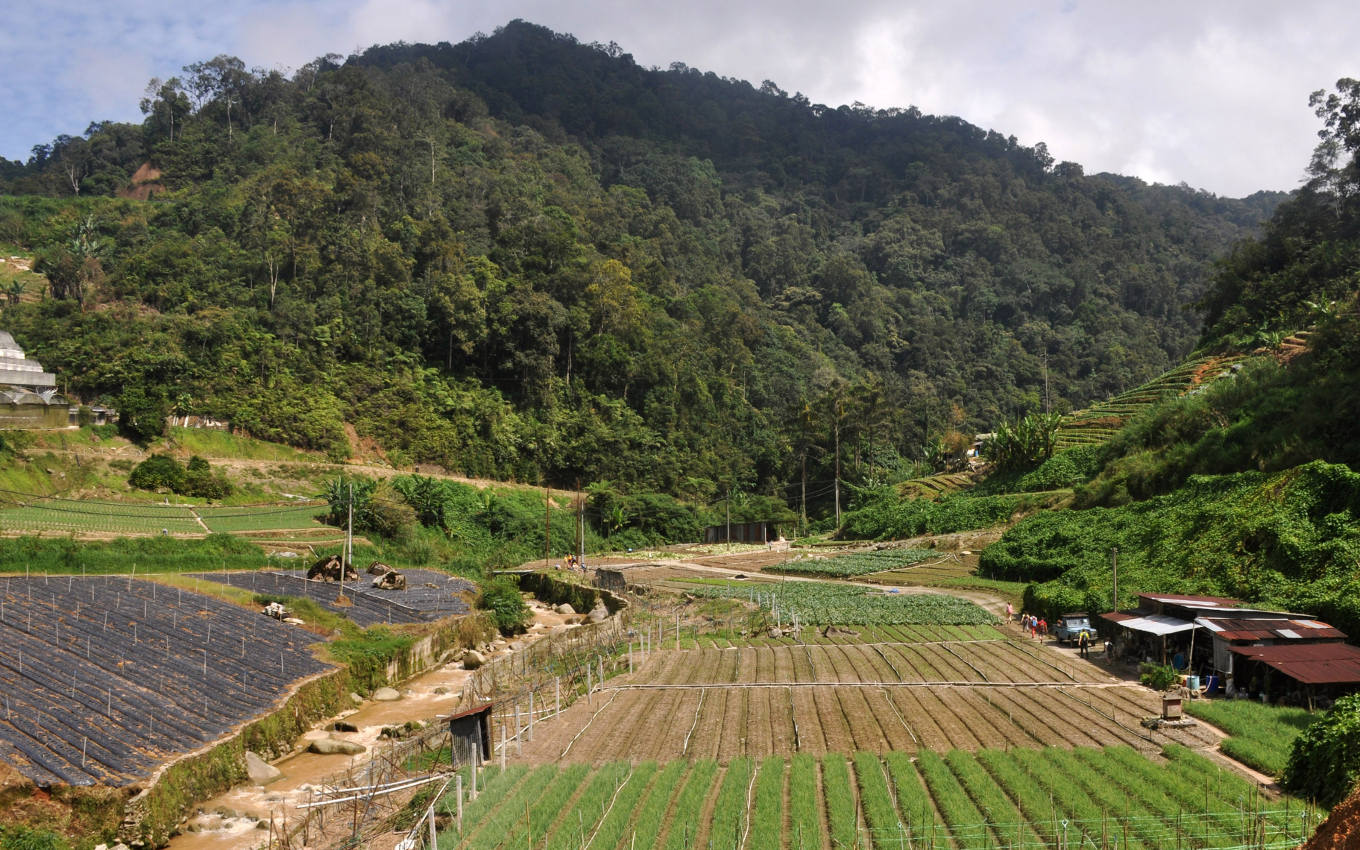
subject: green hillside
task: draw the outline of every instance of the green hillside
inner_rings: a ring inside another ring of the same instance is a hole
[[[229,56],[195,64],[154,90],[142,125],[102,124],[42,148],[0,186],[0,238],[36,255],[49,295],[5,308],[3,325],[77,395],[114,403],[133,435],[150,436],[166,413],[215,415],[256,436],[341,458],[348,453],[347,424],[398,463],[433,462],[455,473],[562,485],[604,480],[712,503],[730,490],[785,501],[808,480],[812,515],[830,513],[835,467],[851,485],[923,475],[922,445],[980,431],[1044,403],[1073,410],[1172,368],[1193,346],[1211,259],[1255,229],[1282,196],[1262,194],[1240,201],[1083,170],[953,117],[813,104],[804,97],[679,66],[647,70],[620,52],[518,22],[460,45],[396,45],[311,63],[292,76],[249,70]]]

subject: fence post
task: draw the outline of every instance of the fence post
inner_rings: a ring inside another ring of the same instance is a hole
[[[560,701],[560,676],[555,676],[554,681],[555,709],[555,714],[560,714],[561,710]]]
[[[592,674],[591,665],[587,662],[586,668],[587,690],[587,695],[588,705],[593,705],[592,692],[593,688],[592,679],[591,681]]]
[[[528,698],[529,702],[528,730],[527,737],[529,742],[533,742],[533,737],[535,714],[535,706],[534,693],[531,691]]]
[[[503,720],[501,727],[500,768],[504,771],[506,763],[507,738],[506,729],[506,725]]]
[[[463,815],[463,781],[462,774],[455,775],[456,803],[456,828],[460,835],[462,831]]]

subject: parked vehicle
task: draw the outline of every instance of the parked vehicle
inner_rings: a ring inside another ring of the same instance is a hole
[[[1076,644],[1082,631],[1086,631],[1094,644],[1096,634],[1088,614],[1084,612],[1064,613],[1057,623],[1053,632],[1060,643],[1067,643]]]

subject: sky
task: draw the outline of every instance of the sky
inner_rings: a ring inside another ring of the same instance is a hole
[[[689,0],[661,4],[608,0],[240,0],[203,4],[181,0],[40,0],[8,4],[0,40],[0,156],[26,161],[32,148],[62,134],[81,134],[93,120],[141,121],[139,103],[151,78],[176,76],[185,65],[226,53],[253,67],[290,71],[327,52],[347,55],[379,43],[461,41],[519,18],[572,34],[584,42],[615,42],[644,66],[667,67],[674,62],[759,84],[765,80],[829,106],[860,102],[878,108],[915,106],[927,113],[955,115],[1029,145],[1044,142],[1055,159],[1079,162],[1088,173],[1108,171],[1240,197],[1261,189],[1290,190],[1301,184],[1320,123],[1307,103],[1311,92],[1360,74],[1354,42],[1360,34],[1360,3],[1325,0],[1177,0],[1039,0]]]

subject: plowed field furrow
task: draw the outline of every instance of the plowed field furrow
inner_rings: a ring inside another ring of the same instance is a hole
[[[909,645],[894,647],[902,659],[900,666],[905,672],[908,667],[913,671],[907,681],[920,682],[932,681],[936,682],[946,680],[946,673],[936,668],[931,659],[926,656],[918,647]]]
[[[747,705],[751,689],[745,688],[729,689],[719,736],[718,760],[725,763],[746,753],[747,717]]]
[[[738,648],[729,648],[721,651],[720,655],[718,671],[716,675],[711,681],[721,683],[729,683],[738,681],[742,650]]]
[[[1065,742],[1065,738],[1053,730],[1050,724],[1034,713],[1032,705],[1017,699],[1013,689],[997,689],[990,697],[998,712],[1005,712],[1009,721],[1028,734],[1033,746],[1062,746]]]
[[[859,666],[859,647],[854,646],[827,647],[826,657],[827,665],[835,676],[829,680],[841,683],[857,683],[861,681]]]
[[[785,647],[774,652],[772,656],[774,665],[772,676],[772,681],[791,683],[797,681],[794,659],[794,655],[803,651],[802,647]]]
[[[982,747],[1001,746],[1007,748],[1014,746],[1030,746],[1033,740],[1028,732],[1015,724],[1004,711],[998,710],[988,699],[993,689],[989,689],[985,692],[970,690],[956,690],[955,694],[965,708],[964,718],[970,730],[979,740]],[[976,720],[970,719],[967,713],[971,711]]]
[[[690,757],[696,759],[717,759],[722,741],[727,702],[734,692],[731,688],[710,688],[706,692],[699,723],[690,740]]]
[[[826,739],[826,744],[828,752],[847,753],[852,751],[853,741],[835,693],[838,689],[823,687],[812,688],[816,709],[815,720],[820,723]]]
[[[872,692],[869,688],[858,687],[855,688],[836,689],[843,712],[849,721],[849,727],[857,750],[866,750],[877,753],[885,752],[889,747],[888,735],[884,728],[880,718],[872,709],[866,698]],[[895,723],[895,718],[889,716]]]
[[[793,714],[797,724],[798,742],[799,751],[812,753],[820,755],[828,751],[826,737],[818,716],[818,709],[814,694],[815,688],[792,688]]]
[[[809,645],[790,649],[790,658],[794,671],[794,677],[789,681],[801,683],[814,681],[810,657],[813,647]]]
[[[791,703],[789,690],[782,688],[767,689],[770,721],[772,753],[795,753],[795,741]]]
[[[993,651],[1000,662],[1005,664],[1015,673],[1011,681],[1066,681],[1067,677],[1051,666],[1040,662],[1027,653],[1008,642],[977,644],[984,651]]]
[[[949,737],[936,721],[935,716],[943,712],[944,708],[929,690],[915,688],[888,689],[888,697],[897,707],[918,738],[922,747],[933,750],[946,751],[950,748]]]
[[[942,676],[944,681],[957,682],[970,682],[983,681],[979,673],[942,646],[937,645],[923,644],[918,648]]]
[[[1049,694],[1020,694],[1021,701],[1031,705],[1031,711],[1043,718],[1074,747],[1110,747],[1115,744],[1126,743],[1144,749],[1148,748],[1148,741],[1142,740],[1131,729],[1142,729],[1136,725],[1124,729],[1098,710],[1094,710],[1084,703],[1054,691]],[[1083,691],[1080,696],[1090,702],[1087,698],[1091,691]]]
[[[874,688],[860,689],[868,715],[876,719],[882,732],[887,750],[914,751],[917,745],[883,690]]]
[[[859,657],[857,661],[858,669],[862,670],[861,677],[864,681],[881,682],[888,682],[897,681],[898,677],[893,669],[884,659],[877,646],[863,646],[858,648]]]
[[[1026,641],[1011,641],[1010,646],[1013,651],[1029,658],[1032,664],[1036,665],[1038,669],[1043,671],[1041,680],[1056,681],[1103,681],[1100,677],[1093,675],[1072,675],[1075,670],[1085,665],[1074,665],[1060,654],[1042,645]]]
[[[634,677],[634,681],[662,684],[678,684],[677,677],[683,675],[691,659],[687,657],[689,653],[671,650],[662,653],[650,664],[637,672]]]
[[[748,688],[746,711],[746,754],[761,758],[773,753],[773,738],[771,726],[771,713],[770,696],[779,694],[776,688]]]
[[[1108,730],[1119,730],[1126,739],[1132,739],[1132,745],[1143,750],[1158,746],[1166,740],[1158,734],[1142,727],[1140,723],[1142,715],[1129,714],[1109,702],[1109,693],[1107,689],[1092,688],[1088,689],[1073,689],[1062,696],[1066,701],[1080,707],[1092,728]],[[1107,745],[1107,739],[1096,733],[1095,738],[1101,746]]]
[[[685,689],[679,692],[680,696],[664,723],[664,727],[656,730],[651,757],[659,761],[684,757],[684,750],[686,738],[694,724],[696,711],[699,706],[702,693],[701,689]]]
[[[971,711],[953,688],[932,689],[932,693],[942,706],[941,716],[933,718],[948,737],[951,748],[974,750],[980,749],[986,733],[975,712]]]
[[[1079,746],[1103,746],[1104,742],[1096,735],[1090,734],[1089,730],[1103,726],[1100,718],[1093,716],[1088,708],[1055,692],[1042,694],[1017,688],[1009,694],[1013,699],[1012,710],[1044,725],[1049,730],[1044,741],[1068,748]]]
[[[1145,698],[1153,698],[1144,688],[1091,688],[1080,690],[1073,689],[1068,697],[1074,701],[1083,700],[1089,704],[1088,711],[1104,726],[1121,726],[1129,734],[1140,739],[1135,746],[1141,749],[1161,746],[1169,737],[1177,743],[1197,747],[1202,743],[1194,738],[1177,738],[1166,733],[1191,731],[1183,730],[1160,729],[1156,732],[1141,725],[1142,718],[1152,717],[1161,711],[1160,703],[1156,710],[1141,711],[1139,706]],[[1208,733],[1202,744],[1217,743],[1217,738]]]
[[[677,691],[648,690],[625,692],[609,707],[607,724],[597,723],[588,734],[592,743],[586,744],[585,739],[577,745],[587,744],[583,753],[589,753],[588,759],[597,764],[619,760],[631,760],[639,756],[634,748],[636,740],[642,746],[650,745],[650,735],[647,731],[649,718],[664,716],[664,704],[676,695]]]
[[[887,655],[884,646],[877,645],[872,648],[878,658],[878,662],[881,669],[887,670],[887,678],[882,680],[886,682],[898,682],[902,681],[902,675],[900,670]]]
[[[788,651],[782,646],[775,645],[757,647],[754,665],[754,676],[753,681],[760,682],[774,682],[775,660],[775,655]]]
[[[738,676],[735,681],[742,683],[750,683],[758,681],[759,665],[759,653],[769,650],[756,647],[749,647],[739,650]]]

